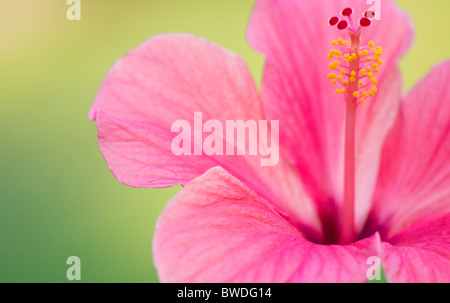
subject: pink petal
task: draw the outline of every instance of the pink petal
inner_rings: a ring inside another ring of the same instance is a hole
[[[356,228],[360,231],[363,227],[372,206],[372,202],[373,194],[377,180],[380,160],[381,156],[382,144],[389,129],[393,125],[399,110],[402,97],[402,79],[400,71],[398,67],[394,66],[386,75],[381,83],[377,98],[369,101],[359,106],[357,110],[356,133],[356,153],[357,157],[356,162],[356,200],[357,202],[355,206]]]
[[[394,282],[405,283],[409,282],[416,283],[450,283],[450,212],[440,217],[436,216],[425,219],[409,227],[393,238],[389,240],[390,244],[383,242],[383,255],[382,262],[388,282]]]
[[[209,168],[219,165],[226,169],[264,197],[276,202],[279,208],[288,214],[295,221],[300,221],[318,231],[319,227],[317,216],[311,202],[305,198],[296,169],[281,157],[277,166],[261,167],[261,156],[225,156],[187,155],[175,156],[172,152],[171,147],[172,139],[178,134],[171,132],[172,123],[180,119],[188,121],[194,131],[194,112],[202,113],[203,123],[212,119],[220,121],[225,129],[226,120],[260,121],[265,119],[261,111],[259,97],[253,80],[243,60],[238,56],[202,39],[186,35],[162,35],[150,39],[118,61],[108,73],[97,96],[90,113],[90,119],[97,120],[100,149],[113,173],[122,182],[133,187],[162,187],[185,183],[202,174]],[[249,136],[256,137],[257,133],[251,132]],[[223,142],[223,136],[219,138]]]
[[[364,1],[345,1],[305,0],[299,1],[259,0],[252,16],[248,32],[249,41],[254,48],[265,55],[266,61],[262,89],[262,99],[266,114],[272,119],[280,120],[280,142],[286,154],[298,167],[303,181],[322,208],[321,212],[333,216],[336,204],[341,204],[343,181],[343,149],[344,101],[342,97],[335,94],[332,86],[326,76],[329,72],[327,54],[332,47],[331,42],[340,36],[347,38],[344,33],[339,33],[328,25],[328,19],[339,14],[342,9],[351,6],[358,15],[371,7]],[[363,32],[362,43],[367,45],[368,41],[372,40],[384,50],[378,90],[385,93],[359,107],[357,126],[358,131],[356,141],[359,146],[357,157],[357,199],[358,227],[360,227],[370,206],[370,199],[379,162],[377,157],[386,133],[394,120],[401,90],[399,73],[394,69],[398,60],[410,46],[413,35],[412,25],[409,17],[398,9],[392,1],[385,0],[380,3],[382,10],[381,21],[374,21],[373,26]],[[388,91],[391,95],[385,99]]]
[[[384,227],[383,235],[390,236],[420,219],[432,213],[450,211],[450,88],[448,84],[450,80],[450,61],[438,66],[408,94],[404,103],[398,120],[386,141],[383,152],[379,178],[374,198],[374,208],[371,214],[371,219],[374,226],[378,225]]]
[[[313,244],[304,238],[300,232],[283,218],[269,203],[257,195],[242,183],[220,168],[213,168],[200,177],[187,184],[185,188],[170,202],[158,220],[153,242],[154,260],[161,280],[166,282],[366,282],[367,258],[378,254],[379,244],[378,234],[348,246]]]

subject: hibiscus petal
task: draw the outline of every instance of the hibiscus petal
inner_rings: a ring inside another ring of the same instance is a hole
[[[189,183],[168,205],[158,220],[153,242],[154,260],[161,280],[166,282],[366,282],[367,258],[378,254],[379,244],[378,234],[348,246],[326,245],[318,245],[307,241],[297,229],[289,223],[267,202],[221,168],[212,168],[208,172]]]
[[[450,283],[450,212],[440,217],[434,216],[423,220],[407,228],[382,245],[383,253],[382,262],[388,282],[409,283]]]
[[[304,195],[297,170],[281,157],[277,165],[261,167],[261,156],[228,156],[186,155],[175,156],[172,152],[171,147],[172,140],[178,134],[171,132],[173,122],[181,119],[189,122],[192,131],[200,129],[200,134],[203,125],[194,126],[194,112],[201,113],[203,122],[214,119],[222,124],[223,130],[216,138],[223,143],[226,120],[259,121],[264,120],[257,91],[253,80],[243,60],[238,56],[202,39],[187,35],[162,35],[150,39],[118,61],[109,72],[103,83],[90,112],[90,119],[97,120],[100,149],[112,171],[119,181],[134,187],[162,187],[186,183],[205,172],[208,168],[220,165],[247,184],[261,195],[273,201],[295,221],[301,221],[317,231],[319,227],[318,220],[311,202]],[[258,138],[258,133],[250,131],[247,137]],[[271,142],[273,154],[277,143],[275,139]],[[194,140],[195,148],[202,147],[202,141],[197,145]],[[245,154],[249,154],[248,145]]]
[[[407,95],[397,122],[387,137],[383,152],[379,178],[374,197],[374,206],[371,216],[372,225],[384,228],[383,234],[390,236],[418,220],[432,213],[450,211],[450,88],[448,84],[450,80],[450,61],[436,67]]]
[[[378,97],[360,106],[357,111],[356,132],[356,153],[357,157],[356,162],[356,192],[355,194],[357,202],[355,206],[356,228],[358,232],[362,229],[372,206],[372,202],[373,194],[377,180],[382,147],[382,143],[390,128],[393,125],[399,110],[402,98],[402,79],[400,69],[396,66],[384,77]]]
[[[349,1],[301,0],[303,1],[259,0],[256,6],[249,25],[248,36],[251,45],[266,56],[266,62],[262,87],[262,98],[265,112],[269,118],[280,120],[280,142],[285,153],[298,167],[303,181],[323,210],[333,208],[333,204],[341,203],[343,178],[343,135],[345,106],[343,98],[335,94],[332,86],[326,76],[329,71],[327,55],[331,47],[331,41],[339,38],[339,33],[328,25],[328,19],[332,16],[338,15],[341,9],[351,6],[358,15],[371,7],[364,1]],[[371,39],[383,47],[383,64],[378,79],[380,83],[379,92],[388,91],[394,95],[386,99],[379,96],[360,106],[361,116],[368,119],[358,118],[356,143],[360,145],[357,151],[357,188],[356,199],[359,228],[364,220],[363,214],[367,212],[373,186],[379,163],[376,155],[381,148],[385,136],[395,117],[399,100],[393,97],[400,95],[401,89],[399,75],[395,70],[391,72],[399,58],[406,52],[412,42],[413,30],[409,17],[398,9],[392,1],[380,1],[381,13],[381,21],[373,21],[373,26],[365,30],[362,35],[362,43],[367,44]],[[393,36],[402,38],[393,40]]]

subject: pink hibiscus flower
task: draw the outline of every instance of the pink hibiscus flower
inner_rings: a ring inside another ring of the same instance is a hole
[[[397,62],[412,44],[413,29],[410,19],[389,0],[380,1],[380,21],[357,16],[370,14],[366,1],[346,0],[259,0],[252,14],[248,31],[249,43],[266,57],[262,87],[259,93],[245,64],[240,57],[200,38],[187,35],[163,35],[152,38],[117,62],[105,78],[90,113],[90,119],[97,122],[100,149],[112,171],[119,181],[134,187],[163,187],[181,184],[185,187],[168,205],[159,219],[154,236],[154,260],[161,280],[167,282],[363,282],[367,280],[368,259],[373,256],[380,258],[388,282],[450,282],[450,66],[450,61],[440,64],[406,96],[402,96],[402,81]],[[204,120],[279,121],[279,146],[281,154],[277,166],[260,166],[261,156],[174,155],[170,146],[175,135],[171,130],[172,122],[182,119],[193,123],[194,112],[201,112]]]

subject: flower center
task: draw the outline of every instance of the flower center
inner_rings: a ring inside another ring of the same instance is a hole
[[[382,48],[371,41],[365,46],[361,46],[361,34],[364,28],[370,27],[372,23],[371,19],[375,18],[375,13],[371,11],[366,11],[356,26],[352,18],[353,12],[353,8],[346,8],[340,13],[344,19],[335,16],[329,19],[329,25],[337,28],[340,31],[345,31],[351,40],[348,41],[340,37],[330,43],[335,47],[329,51],[328,58],[331,62],[328,67],[338,73],[329,73],[328,77],[331,81],[333,85],[337,85],[336,94],[342,94],[346,102],[344,158],[344,194],[342,208],[340,218],[340,236],[339,243],[344,244],[352,243],[356,238],[354,227],[355,187],[355,132],[356,110],[358,105],[365,102],[370,98],[374,96],[377,91],[377,81],[375,74],[379,73],[379,67],[382,63],[381,56],[383,52]]]

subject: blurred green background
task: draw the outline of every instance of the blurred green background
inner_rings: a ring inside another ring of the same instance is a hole
[[[247,45],[245,38],[246,25],[254,0],[144,0],[81,0],[81,20],[69,22],[66,18],[67,5],[65,0],[0,0],[0,269],[0,282],[66,282],[66,259],[70,256],[80,256],[82,282],[157,282],[158,278],[152,262],[151,243],[155,222],[165,204],[180,189],[133,189],[121,184],[114,179],[98,149],[95,123],[88,121],[87,114],[105,74],[117,59],[153,35],[170,32],[186,32],[207,38],[243,56],[248,63],[257,81],[261,78],[263,59]],[[417,31],[416,41],[412,50],[401,63],[407,88],[423,76],[431,66],[450,56],[450,40],[447,32],[450,27],[450,2],[443,0],[402,0],[397,2],[412,15]]]

